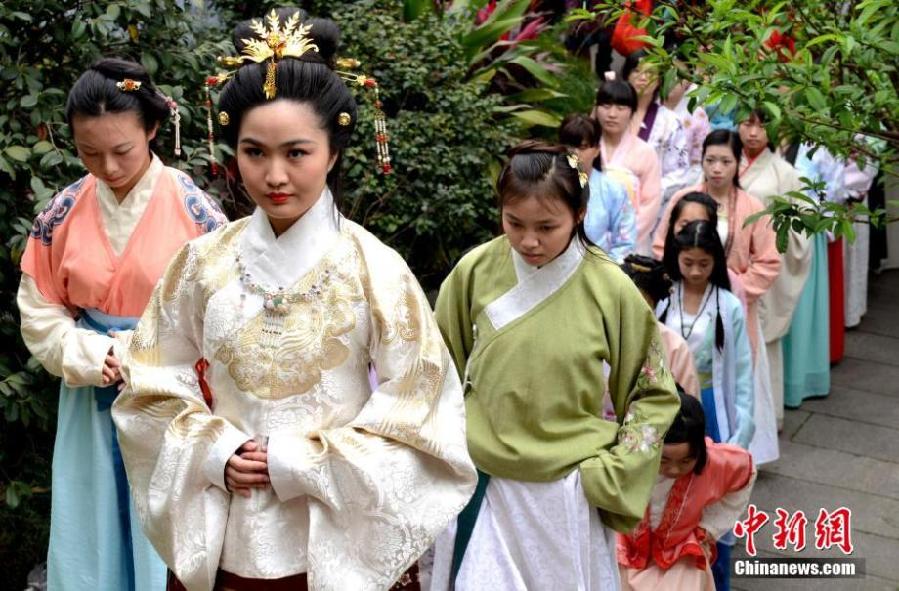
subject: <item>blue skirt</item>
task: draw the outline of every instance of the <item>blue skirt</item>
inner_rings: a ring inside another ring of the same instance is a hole
[[[109,409],[117,393],[117,386],[71,388],[62,383],[60,391],[57,430],[52,467],[51,525],[48,559],[48,590],[73,591],[119,590],[126,591],[164,591],[166,584],[166,567],[143,533],[131,502],[127,480]],[[105,334],[109,330],[126,330],[135,327],[137,319],[114,317],[89,309],[78,321],[78,326]]]
[[[822,232],[814,237],[811,269],[793,314],[790,329],[783,339],[784,404],[788,407],[798,407],[805,398],[828,395],[830,389],[829,298],[829,281],[827,247],[827,238]]]

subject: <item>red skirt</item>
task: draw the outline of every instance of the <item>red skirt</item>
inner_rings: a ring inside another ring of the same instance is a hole
[[[843,240],[839,239],[828,244],[828,264],[830,319],[830,364],[838,363],[844,356],[845,313],[844,306],[844,278],[843,255]]]
[[[223,570],[219,570],[216,579],[214,591],[308,591],[307,576],[303,573],[278,579],[255,579],[245,578]],[[389,591],[421,591],[418,579],[418,569],[416,564],[403,574],[397,583]],[[187,591],[182,583],[169,570],[166,591]]]

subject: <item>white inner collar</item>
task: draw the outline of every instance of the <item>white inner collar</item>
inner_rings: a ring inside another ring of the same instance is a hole
[[[519,283],[539,272],[546,275],[554,275],[560,272],[564,275],[566,270],[576,267],[585,253],[585,250],[577,236],[573,236],[568,246],[564,252],[548,263],[539,267],[529,264],[525,260],[514,248],[510,248],[512,255],[513,263]]]
[[[254,211],[241,239],[239,253],[246,270],[250,272],[254,280],[268,290],[288,289],[319,262],[336,242],[339,234],[333,197],[327,186],[315,203],[288,230],[276,237],[264,209],[258,207]]]

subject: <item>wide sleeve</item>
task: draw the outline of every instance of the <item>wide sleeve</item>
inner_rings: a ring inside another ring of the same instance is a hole
[[[746,271],[738,274],[747,304],[753,303],[767,291],[775,281],[781,268],[781,258],[776,247],[776,235],[770,224],[770,217],[766,216],[757,220],[747,228],[741,228],[736,231],[750,232],[749,261]],[[762,205],[756,200],[744,192],[740,197],[751,200],[752,204],[751,214],[761,211]]]
[[[734,339],[735,366],[734,383],[735,428],[728,442],[748,450],[755,430],[754,415],[754,399],[752,354],[743,307],[737,298],[733,298],[730,314]]]
[[[666,357],[675,382],[681,386],[685,393],[696,398],[700,398],[700,385],[693,355],[686,341],[674,331],[659,322],[659,329],[666,352]]]
[[[77,327],[73,316],[65,306],[48,300],[39,289],[34,279],[29,274],[23,274],[17,296],[17,304],[20,312],[22,337],[28,349],[49,373],[62,378],[66,385],[73,387],[103,385],[102,369],[108,352],[116,346],[116,340],[107,335]]]
[[[610,180],[607,188],[614,196],[611,202],[615,204],[610,213],[611,222],[609,230],[610,238],[609,256],[620,265],[626,256],[635,250],[637,237],[636,214],[624,187],[615,182]]]
[[[679,407],[673,379],[664,361],[664,355],[657,323],[652,313],[632,283],[617,287],[617,307],[605,323],[610,355],[609,393],[620,424],[616,444],[579,464],[581,480],[588,501],[599,508],[605,523],[621,533],[635,527],[643,517],[659,469],[662,441]]]
[[[344,426],[308,433],[285,429],[271,434],[269,442],[269,471],[273,489],[282,503],[301,495],[309,495],[310,526],[308,550],[310,589],[386,589],[418,558],[465,505],[473,491],[477,476],[467,450],[462,389],[426,298],[414,277],[397,256],[377,262],[368,258],[372,328],[370,354],[379,383],[357,416]]]
[[[188,589],[212,589],[218,567],[230,503],[230,494],[225,490],[224,471],[226,460],[244,443],[252,438],[222,417],[213,415],[204,400],[195,365],[201,358],[204,300],[197,276],[201,258],[190,242],[174,257],[156,288],[132,338],[123,366],[126,387],[113,404],[112,411],[136,510],[146,534],[163,560]]]
[[[458,374],[463,383],[463,390],[465,386],[467,360],[473,349],[474,341],[474,327],[471,315],[471,308],[469,284],[467,276],[463,269],[464,262],[460,262],[453,270],[441,285],[435,307],[435,314],[438,325],[444,340],[448,348]]]
[[[717,540],[730,531],[741,516],[748,505],[757,474],[757,470],[748,452],[728,446],[713,444],[707,438],[707,444],[716,448],[717,457],[705,468],[715,472],[715,486],[721,486],[721,496],[714,502],[705,507],[699,524],[713,539]]]

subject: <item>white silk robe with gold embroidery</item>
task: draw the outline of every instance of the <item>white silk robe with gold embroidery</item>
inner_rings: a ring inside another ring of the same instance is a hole
[[[467,452],[461,387],[425,296],[402,259],[359,226],[342,218],[337,224],[329,192],[286,232],[276,239],[262,211],[187,245],[170,265],[135,332],[124,372],[128,386],[113,410],[137,510],[149,539],[174,573],[192,591],[212,588],[218,568],[246,577],[268,579],[307,572],[311,590],[387,589],[418,557],[467,502],[477,478]],[[227,492],[224,481],[225,463],[238,447],[256,435],[269,435],[268,454],[271,489],[254,490],[250,499]],[[244,286],[239,277],[237,255],[256,283],[286,290],[289,308],[283,316],[264,310],[263,297]],[[205,376],[213,396],[211,410],[204,401],[194,364],[204,357],[210,364]],[[370,365],[375,368],[379,384],[373,392],[368,379]]]

